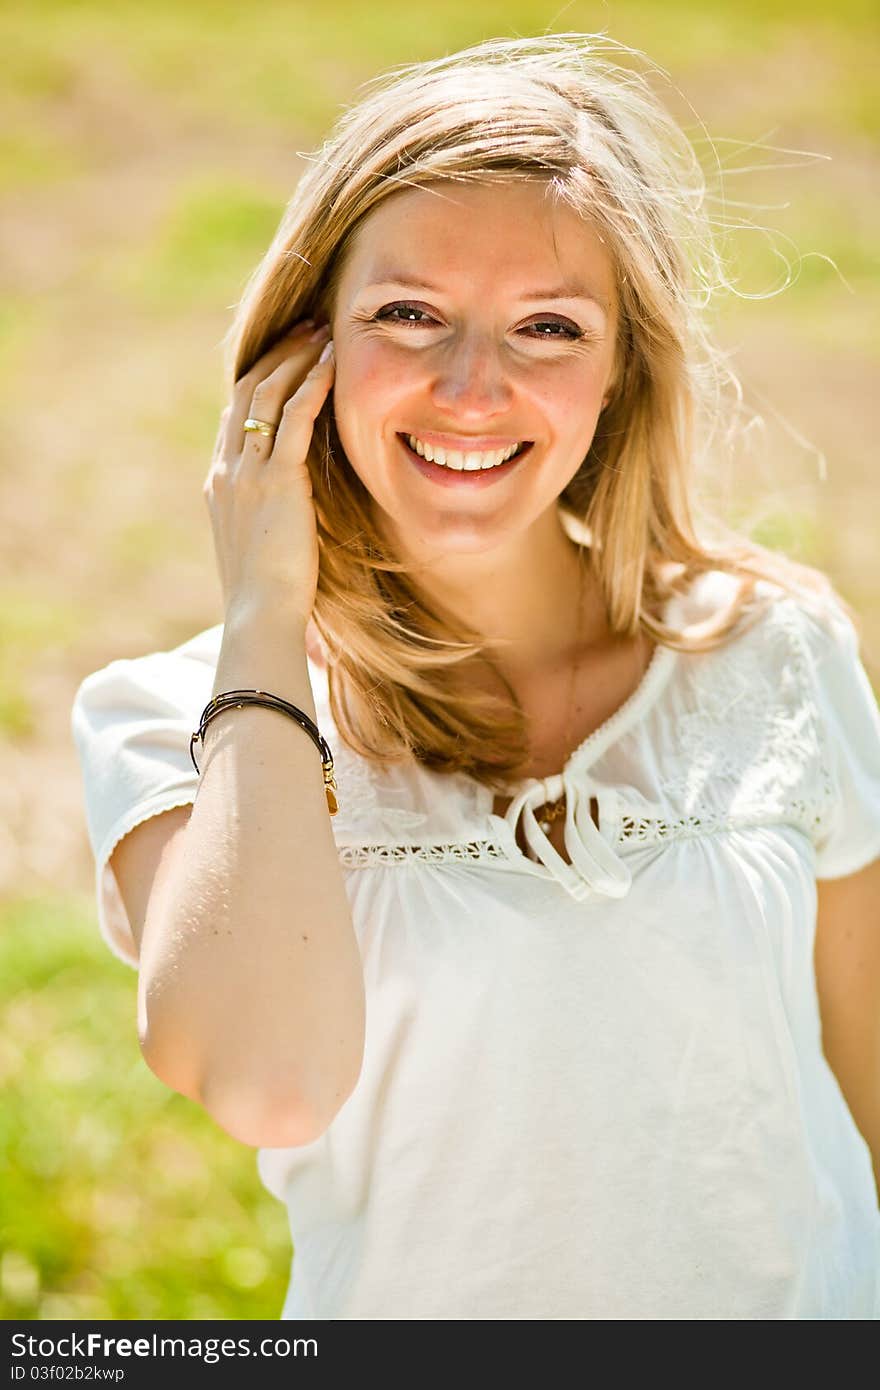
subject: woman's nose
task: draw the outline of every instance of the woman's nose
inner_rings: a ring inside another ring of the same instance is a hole
[[[485,338],[475,338],[452,345],[436,374],[432,392],[435,405],[462,420],[469,418],[480,420],[508,411],[513,394],[500,353],[496,345],[488,343]]]

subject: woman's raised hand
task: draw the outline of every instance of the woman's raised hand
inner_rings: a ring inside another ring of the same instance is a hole
[[[333,383],[334,367],[329,327],[313,331],[312,321],[306,319],[269,351],[235,385],[231,403],[223,412],[210,468],[203,489],[210,513],[226,615],[241,606],[245,612],[263,604],[305,625],[312,615],[318,579],[318,540],[311,480],[307,462],[315,421]],[[249,416],[278,427],[274,437],[242,428]]]

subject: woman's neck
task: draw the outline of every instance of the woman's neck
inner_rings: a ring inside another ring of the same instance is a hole
[[[578,646],[604,643],[610,635],[605,607],[597,585],[590,573],[587,552],[567,535],[557,519],[547,526],[487,555],[454,555],[420,566],[412,580],[448,617],[453,627],[475,631],[492,646],[499,666],[512,681],[528,678],[528,674],[568,663]]]

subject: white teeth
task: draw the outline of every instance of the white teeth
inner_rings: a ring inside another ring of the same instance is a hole
[[[514,444],[502,450],[465,452],[448,450],[422,442],[416,436],[408,435],[407,440],[411,448],[417,453],[428,460],[457,471],[475,471],[495,467],[506,461],[521,449],[521,443]]]

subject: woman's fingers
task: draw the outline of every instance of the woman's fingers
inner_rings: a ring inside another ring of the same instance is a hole
[[[307,621],[313,609],[319,565],[319,543],[308,458],[314,424],[333,382],[333,354],[319,340],[298,346],[268,376],[257,382],[244,414],[279,423],[273,438],[247,431],[241,453],[236,453],[233,436],[236,406],[231,409],[227,422],[225,450],[215,461],[204,490],[210,513],[226,606],[242,596],[263,602],[293,604]]]
[[[319,359],[312,367],[294,393],[285,403],[271,454],[264,465],[271,469],[277,464],[304,464],[313,435],[315,423],[334,380],[335,364],[332,340],[323,346]]]
[[[302,382],[307,372],[316,364],[329,335],[328,328],[321,337],[298,344],[293,352],[276,367],[274,371],[257,385],[252,395],[245,418],[251,417],[278,426],[286,403]],[[254,460],[266,461],[272,453],[274,438],[257,431],[245,431],[242,419],[240,448],[242,465]]]
[[[274,344],[234,386],[230,407],[230,415],[227,425],[225,449],[230,460],[240,454],[245,438],[243,427],[245,419],[251,414],[254,395],[268,378],[281,366],[289,362],[299,362],[301,374],[307,369],[311,353],[307,352],[309,338],[313,330],[313,321],[309,319],[300,322],[291,332]]]

